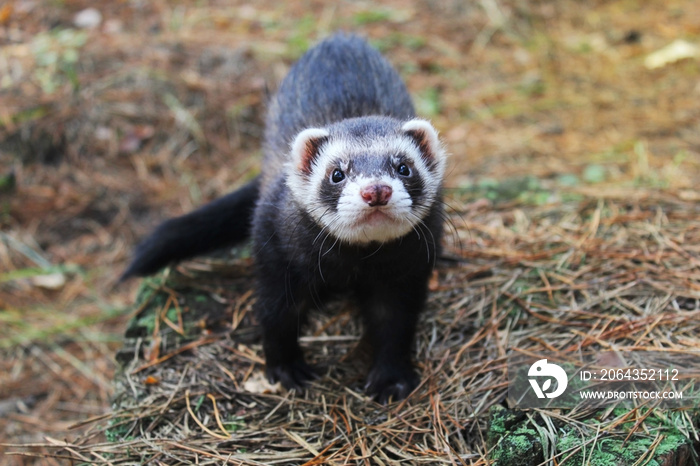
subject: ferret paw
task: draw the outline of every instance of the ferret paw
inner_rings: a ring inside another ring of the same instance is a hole
[[[379,366],[372,369],[368,375],[365,387],[365,391],[377,401],[382,404],[387,404],[390,400],[397,401],[406,398],[416,387],[420,380],[417,374],[411,367],[400,368],[394,367]]]
[[[282,386],[289,390],[296,389],[299,391],[304,388],[309,381],[318,378],[318,374],[314,371],[313,367],[309,365],[302,360],[298,360],[287,364],[283,364],[266,367],[266,373],[268,380],[272,383],[280,382]]]

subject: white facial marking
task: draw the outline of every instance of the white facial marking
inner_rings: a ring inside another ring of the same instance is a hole
[[[327,222],[321,219],[332,231],[334,235],[349,243],[387,242],[402,236],[410,232],[416,222],[412,214],[412,201],[402,182],[396,178],[388,176],[383,176],[378,178],[356,177],[345,184],[337,203],[337,210],[328,216]],[[361,193],[362,188],[375,185],[385,185],[391,187],[392,193],[386,205],[371,206],[362,198]]]
[[[315,220],[318,224],[333,236],[349,244],[366,244],[372,242],[386,242],[405,236],[424,219],[438,195],[444,173],[446,156],[435,130],[426,120],[415,119],[404,123],[401,129],[404,133],[414,131],[422,134],[431,158],[427,160],[412,136],[407,134],[397,134],[375,139],[333,137],[323,143],[311,161],[311,173],[305,173],[298,168],[303,165],[309,139],[328,137],[329,133],[324,129],[315,128],[304,130],[298,135],[293,144],[287,183],[294,198]],[[410,164],[414,175],[422,180],[422,202],[415,205],[400,176],[394,172],[377,175],[352,174],[340,183],[341,190],[334,209],[318,197],[334,168],[338,168],[347,173],[348,161],[356,154],[375,154],[379,157],[392,157],[392,162],[400,153]],[[391,187],[392,193],[386,205],[369,206],[362,198],[361,191],[363,187],[383,184]]]
[[[309,128],[299,133],[294,140],[291,147],[291,151],[292,161],[297,168],[300,169],[310,162],[306,159],[314,155],[309,153],[313,146],[314,141],[330,136],[327,130],[320,128]],[[312,166],[315,164],[311,161]]]
[[[447,156],[445,151],[438,137],[438,133],[428,121],[421,119],[413,119],[403,124],[402,129],[405,132],[413,131],[422,132],[427,137],[426,142],[433,159],[434,166],[433,171],[433,176],[424,178],[425,183],[432,185],[428,188],[433,192],[437,193],[443,181]],[[425,160],[419,153],[419,157],[425,165]]]

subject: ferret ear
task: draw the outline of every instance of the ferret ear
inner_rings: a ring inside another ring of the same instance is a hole
[[[314,161],[317,157],[321,146],[329,138],[329,132],[321,128],[309,128],[299,133],[294,140],[292,144],[292,160],[296,168],[301,172],[310,175],[312,171]]]
[[[418,147],[424,160],[431,170],[444,166],[445,153],[438,138],[438,133],[428,121],[421,119],[412,119],[403,124],[402,131],[410,137]]]

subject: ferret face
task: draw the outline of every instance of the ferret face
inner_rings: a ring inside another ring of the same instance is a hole
[[[403,123],[391,119],[378,117],[363,117],[342,122],[325,128],[312,128],[300,132],[292,145],[288,185],[295,199],[324,231],[346,243],[361,244],[390,241],[406,235],[413,229],[420,233],[420,224],[438,197],[444,173],[445,155],[434,129],[426,120],[413,120]]]

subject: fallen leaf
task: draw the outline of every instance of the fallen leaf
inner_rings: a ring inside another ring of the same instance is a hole
[[[66,279],[65,275],[62,273],[54,273],[52,274],[42,275],[38,275],[31,278],[31,283],[35,286],[42,288],[54,290],[60,289],[65,285]]]
[[[649,69],[654,69],[659,68],[683,59],[692,58],[700,56],[700,48],[696,45],[684,40],[679,39],[670,44],[669,45],[650,54],[645,59],[644,64]]]
[[[243,384],[243,389],[248,392],[260,394],[279,393],[281,390],[281,384],[277,383],[273,385],[267,379],[262,372],[258,371],[250,376]]]

